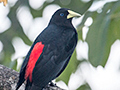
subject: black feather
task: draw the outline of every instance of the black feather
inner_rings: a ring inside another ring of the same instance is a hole
[[[17,86],[17,90],[24,81],[25,79],[25,72],[27,64],[28,63],[30,54],[34,46],[37,42],[41,42],[44,44],[44,48],[42,53],[37,61],[33,70],[32,77],[32,82],[29,81],[29,78],[27,81],[26,90],[42,90],[43,86],[44,87],[50,82],[61,74],[67,65],[72,54],[76,46],[77,42],[77,33],[71,22],[72,18],[68,19],[67,20],[67,15],[69,14],[67,10],[69,9],[62,8],[64,9],[60,9],[57,11],[55,13],[52,17],[49,24],[48,25],[38,36],[32,46],[25,59],[21,68],[19,79]]]

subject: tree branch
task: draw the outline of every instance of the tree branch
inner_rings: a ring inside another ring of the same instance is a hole
[[[16,85],[18,80],[19,73],[14,70],[13,70],[2,65],[0,65],[0,90],[15,90]],[[64,90],[62,89],[57,86],[52,86],[48,84],[43,90]],[[20,88],[19,90],[24,90],[25,86],[24,83]]]

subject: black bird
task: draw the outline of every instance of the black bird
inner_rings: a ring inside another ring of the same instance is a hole
[[[54,79],[58,77],[63,71],[67,65],[74,50],[76,46],[77,42],[77,33],[75,28],[73,27],[72,22],[72,18],[76,16],[81,16],[81,15],[70,10],[65,8],[61,8],[54,13],[48,25],[38,36],[31,47],[23,63],[20,71],[19,80],[17,84],[16,90],[20,87],[22,83],[26,80],[27,82],[25,90],[41,90],[50,82]]]

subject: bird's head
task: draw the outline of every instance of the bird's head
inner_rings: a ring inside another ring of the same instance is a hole
[[[62,25],[66,26],[69,26],[69,24],[72,24],[71,21],[73,17],[80,17],[81,15],[75,12],[70,10],[71,9],[62,8],[58,10],[57,10],[53,15],[50,21],[50,23],[54,23],[54,24],[62,26],[60,25],[64,26]]]

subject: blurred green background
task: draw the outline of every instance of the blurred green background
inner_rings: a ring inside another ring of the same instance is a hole
[[[99,66],[105,67],[107,61],[110,54],[111,47],[115,41],[120,39],[120,1],[114,0],[37,0],[9,0],[7,6],[5,7],[4,8],[2,4],[0,4],[0,15],[1,13],[0,20],[0,64],[2,64],[6,66],[16,70],[19,71],[21,63],[26,55],[35,38],[47,25],[50,18],[53,12],[52,10],[56,10],[61,7],[68,8],[81,14],[82,16],[83,17],[77,19],[77,18],[73,20],[73,24],[74,22],[77,29],[79,40],[78,42],[86,43],[88,45],[87,50],[82,49],[78,48],[82,52],[84,52],[88,55],[85,57],[79,58],[79,50],[74,52],[71,59],[69,64],[63,73],[57,78],[57,82],[58,81],[62,80],[68,86],[71,75],[77,71],[81,64],[86,62],[91,64],[91,66],[95,68]],[[75,88],[78,90],[91,90],[92,86],[91,85],[85,78],[82,83]],[[40,24],[36,23],[38,25],[35,25],[35,22],[39,19]],[[119,89],[116,90],[120,90],[120,87]],[[38,29],[39,31],[36,30]],[[17,51],[17,56],[16,54]],[[72,82],[75,83],[77,82]]]

